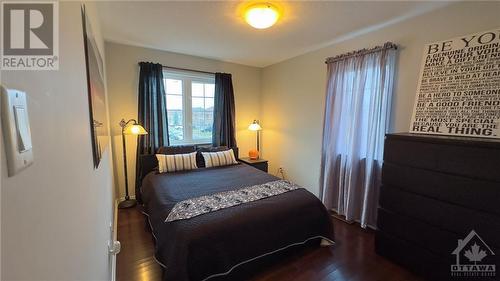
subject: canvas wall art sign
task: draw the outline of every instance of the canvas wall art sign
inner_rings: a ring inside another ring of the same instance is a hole
[[[108,128],[107,111],[104,82],[104,73],[103,62],[89,21],[85,12],[85,7],[82,5],[82,14],[84,41],[86,63],[86,67],[88,90],[90,121],[92,148],[93,152],[94,166],[96,168],[98,167],[103,153],[107,147],[109,135]]]
[[[500,138],[500,28],[462,36],[425,45],[421,67],[418,86],[410,128],[410,132],[416,133],[476,137],[495,138]]]

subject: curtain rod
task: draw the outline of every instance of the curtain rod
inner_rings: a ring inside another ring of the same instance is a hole
[[[184,71],[188,71],[201,73],[210,74],[215,74],[214,72],[210,72],[197,70],[184,68],[174,67],[162,65],[162,68],[166,68],[178,70]],[[140,65],[141,65],[141,62],[137,63]]]
[[[184,71],[188,71],[201,73],[210,74],[216,74],[213,72],[211,72],[196,70],[184,68],[175,67],[167,66],[161,66],[164,68],[179,70]]]
[[[363,49],[346,53],[337,56],[331,57],[326,58],[325,62],[326,64],[334,62],[353,57],[364,55],[375,52],[382,51],[382,50],[395,49],[395,50],[398,48],[397,45],[391,42],[387,42],[382,46],[377,46],[373,48],[367,49]]]

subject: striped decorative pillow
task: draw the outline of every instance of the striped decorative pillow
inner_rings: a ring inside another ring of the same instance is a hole
[[[155,154],[158,160],[159,168],[160,173],[180,171],[187,170],[197,169],[196,160],[196,156],[197,152],[191,152],[193,153],[181,154],[171,154],[173,155]]]
[[[239,164],[238,163],[235,158],[234,153],[232,149],[216,152],[201,152],[202,155],[205,161],[205,167],[209,168],[211,167],[224,166],[228,165]]]

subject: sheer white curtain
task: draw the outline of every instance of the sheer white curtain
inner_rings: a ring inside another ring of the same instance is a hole
[[[385,45],[368,50],[363,50],[332,58],[327,59],[328,75],[324,123],[320,183],[320,197],[327,208],[335,210],[339,214],[345,216],[347,220],[359,221],[363,228],[376,226],[376,220],[384,140],[389,125],[396,53],[396,46],[390,42]]]

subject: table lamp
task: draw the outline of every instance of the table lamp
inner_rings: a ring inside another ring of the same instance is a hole
[[[258,120],[254,120],[252,124],[249,125],[248,129],[252,131],[256,131],[256,135],[257,139],[256,144],[257,145],[256,149],[253,149],[249,151],[249,158],[253,160],[259,159],[260,142],[259,137],[259,133],[262,129],[262,127],[260,125]]]
[[[139,125],[135,119],[131,119],[127,121],[124,119],[122,119],[119,124],[122,129],[122,133],[123,155],[124,166],[125,184],[125,189],[126,193],[125,200],[119,203],[118,206],[120,209],[132,207],[136,205],[136,200],[130,199],[129,195],[128,186],[128,174],[127,167],[126,148],[125,135],[145,135],[149,133],[140,125]]]

